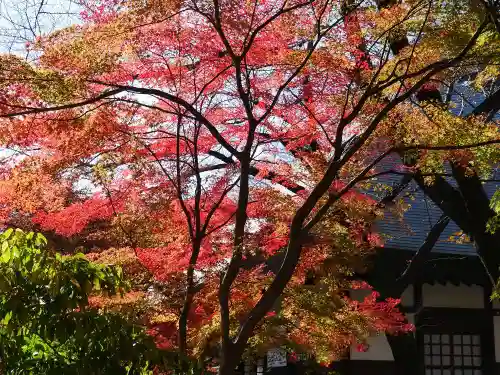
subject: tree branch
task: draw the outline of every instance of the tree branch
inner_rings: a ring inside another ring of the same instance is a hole
[[[240,153],[233,146],[229,144],[210,121],[191,104],[181,98],[158,89],[146,88],[125,85],[121,85],[100,81],[90,81],[93,83],[99,84],[104,86],[115,87],[124,91],[133,92],[160,97],[177,104],[184,108],[193,115],[195,119],[206,127],[214,138],[219,142],[219,144],[233,155],[238,158],[240,157]]]
[[[95,97],[79,102],[58,106],[39,108],[35,108],[25,107],[29,109],[21,111],[4,114],[0,114],[0,118],[10,118],[27,115],[41,113],[52,112],[81,107],[86,105],[95,103],[103,99],[110,97],[126,90],[122,88],[116,88],[118,89],[107,90]]]

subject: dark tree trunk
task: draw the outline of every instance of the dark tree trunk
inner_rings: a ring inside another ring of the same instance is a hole
[[[460,190],[455,189],[445,180],[441,177],[436,177],[434,185],[427,185],[421,176],[417,174],[414,179],[427,196],[447,215],[458,225],[463,232],[470,236],[476,246],[476,250],[484,265],[485,269],[489,276],[493,285],[500,276],[499,270],[500,262],[500,252],[496,250],[500,240],[500,233],[498,230],[495,234],[486,233],[486,224],[493,214],[489,206],[489,200],[477,175],[470,176],[466,176],[466,172],[460,167],[454,166],[453,171]]]
[[[388,335],[387,338],[389,344],[395,361],[395,375],[420,375],[424,373],[423,368],[423,363],[420,358],[418,350],[417,341],[412,333],[401,335]]]
[[[380,294],[380,300],[384,300],[387,298],[400,298],[406,288],[410,285],[417,281],[418,276],[433,247],[448,224],[450,220],[447,216],[443,215],[430,231],[424,242],[420,247],[406,268],[402,270],[400,275],[393,278],[384,277],[385,272],[381,264],[376,270],[373,275],[369,280],[371,284]],[[420,375],[423,373],[422,364],[418,350],[417,341],[413,333],[397,335],[387,335],[387,339],[391,349],[394,358],[396,375]]]

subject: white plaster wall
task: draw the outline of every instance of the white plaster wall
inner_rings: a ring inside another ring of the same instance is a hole
[[[350,348],[350,356],[351,360],[382,360],[393,361],[394,359],[390,347],[384,333],[376,336],[371,337],[367,339],[368,349],[366,352],[357,352],[356,345]],[[402,304],[406,306],[413,306],[413,286],[409,286],[403,293],[401,299]],[[361,301],[372,292],[369,290],[358,289],[356,290],[351,290],[350,295],[352,299]],[[407,318],[410,323],[414,323],[414,314],[407,314]]]
[[[413,301],[414,295],[413,286],[409,286],[403,293],[401,297],[401,304],[405,306],[413,306]],[[350,297],[354,300],[361,301],[367,296],[371,293],[371,290],[363,289],[358,289],[354,290],[350,290]]]
[[[368,346],[368,350],[365,352],[358,352],[356,348],[357,344],[350,348],[350,360],[386,360],[390,361],[394,360],[390,347],[384,334],[368,338],[367,342]],[[362,301],[363,299],[371,293],[371,290],[362,289],[350,290],[350,297],[354,300]]]
[[[493,319],[494,325],[493,330],[494,328],[494,334],[495,352],[495,356],[496,362],[500,362],[500,316],[494,316]]]
[[[380,360],[393,361],[394,359],[390,346],[386,338],[385,333],[377,336],[371,337],[367,340],[368,348],[367,352],[361,352],[357,351],[356,346],[351,347],[350,352],[350,360]],[[414,313],[406,315],[408,321],[413,324],[414,322]]]
[[[406,288],[401,297],[401,304],[404,306],[413,306],[414,302],[414,289],[412,285],[411,285],[407,288]]]
[[[350,360],[380,360],[393,361],[394,359],[389,345],[385,335],[382,334],[378,336],[371,337],[366,341],[370,348],[365,352],[361,352],[357,351],[356,346],[353,346],[350,351]]]
[[[440,285],[441,284],[432,285],[424,284],[422,290],[422,300],[424,306],[433,307],[472,308],[483,308],[484,304],[482,287],[478,286],[470,286],[462,285],[456,286],[452,284]],[[393,361],[393,355],[385,335],[381,334],[370,338],[367,341],[369,347],[366,352],[358,352],[355,345],[350,349],[350,358],[353,360],[380,360]],[[496,360],[500,363],[500,317],[495,317],[495,342]],[[413,295],[414,291],[411,286],[402,294],[402,304],[409,306],[413,306]],[[351,293],[351,298],[361,300],[371,292],[368,290],[353,290]],[[414,314],[407,314],[407,318],[410,323],[414,323]]]
[[[422,288],[422,300],[423,306],[432,307],[468,308],[484,308],[484,299],[482,287],[475,285],[469,286],[461,284],[457,286],[449,283],[445,285],[437,284],[434,285],[424,284]]]
[[[495,309],[500,309],[500,300],[495,299],[495,300],[492,301],[492,307]]]
[[[413,313],[408,313],[407,312],[406,317],[409,323],[414,324],[415,324],[415,314]]]
[[[361,301],[367,296],[371,293],[371,291],[366,289],[354,289],[356,290],[351,290],[349,291],[350,297],[352,300]]]

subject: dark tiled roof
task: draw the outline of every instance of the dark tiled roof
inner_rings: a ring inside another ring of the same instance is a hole
[[[430,230],[442,215],[442,211],[417,187],[416,183],[412,181],[409,185],[400,195],[411,207],[405,212],[403,222],[401,222],[388,212],[383,220],[378,223],[377,230],[382,234],[386,236],[386,247],[397,248],[408,250],[417,250],[425,240],[427,235]],[[460,232],[460,229],[452,220],[448,225],[441,235],[433,250],[435,252],[470,254],[474,254],[475,250],[472,244],[467,242],[463,243],[459,243],[450,240],[451,235],[457,237],[456,234]],[[499,183],[490,182],[484,184],[487,194],[491,197],[496,190],[500,187]],[[402,177],[398,175],[384,177],[384,183],[395,184],[399,182]],[[456,185],[452,178],[447,178],[451,185]]]
[[[478,257],[473,255],[435,253],[430,255],[423,265],[421,270],[418,275],[419,281],[423,283],[432,285],[436,283],[444,285],[451,283],[455,285],[463,284],[468,285],[483,285],[488,282],[484,269]],[[407,267],[414,254],[412,251],[407,251],[399,249],[383,248],[378,251],[370,263],[371,267],[365,278],[369,283],[374,278],[387,280],[387,282],[393,282],[398,279]]]
[[[379,232],[387,236],[386,241],[386,247],[408,250],[417,250],[424,241],[429,231],[442,215],[442,211],[418,188],[413,180],[400,196],[406,196],[405,201],[412,206],[405,214],[403,224],[389,214],[378,225]],[[459,227],[451,220],[433,249],[434,252],[453,253],[475,255],[475,249],[471,243],[459,243],[449,240],[451,236],[460,231]],[[473,108],[483,101],[485,97],[483,93],[474,92],[470,86],[462,84],[457,87],[461,95],[452,95],[452,100],[457,106],[451,110],[454,114],[464,116],[470,113]],[[385,161],[380,167],[381,170],[389,170],[401,165],[400,159],[396,157]],[[378,179],[385,184],[395,185],[403,178],[399,175],[384,175]],[[489,197],[500,187],[500,183],[494,182],[488,182],[483,185]],[[451,178],[447,178],[449,183],[456,187],[455,181]],[[500,171],[497,171],[492,179],[500,178]],[[500,121],[500,112],[494,117]]]

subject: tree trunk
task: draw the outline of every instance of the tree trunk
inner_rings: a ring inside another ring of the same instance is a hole
[[[221,358],[218,375],[235,375],[237,366],[241,363],[242,356],[245,346],[240,344],[231,344],[229,350],[223,350],[221,354]]]
[[[419,174],[415,175],[415,180],[419,186],[430,199],[448,216],[457,224],[464,233],[468,234],[475,243],[477,252],[483,263],[486,271],[490,277],[491,284],[495,284],[496,280],[500,277],[499,269],[500,263],[500,253],[497,249],[500,239],[500,231],[493,234],[486,233],[486,223],[493,214],[489,206],[489,200],[486,195],[483,187],[477,175],[471,176],[466,176],[464,171],[460,172],[454,168],[454,174],[459,185],[459,190],[455,189],[445,180],[441,177],[436,177],[434,184],[429,186]],[[459,177],[459,173],[463,173],[463,178]]]
[[[419,356],[417,342],[413,334],[406,334],[393,336],[391,335],[387,335],[387,339],[391,348],[395,364],[395,375],[419,375],[423,374],[423,364]]]
[[[223,360],[219,367],[219,375],[234,375],[236,366],[232,366],[231,361],[225,361]]]
[[[369,282],[380,294],[379,300],[383,301],[388,298],[400,298],[406,288],[415,282],[418,275],[422,270],[423,265],[440,236],[448,224],[450,220],[446,215],[443,215],[430,231],[425,240],[413,257],[406,268],[402,270],[400,275],[394,279],[388,279],[384,277],[383,273],[385,273],[381,264],[377,267],[374,275],[370,278]],[[387,335],[387,339],[393,353],[396,375],[421,375],[423,372],[423,365],[419,355],[417,341],[413,333],[397,335]]]

